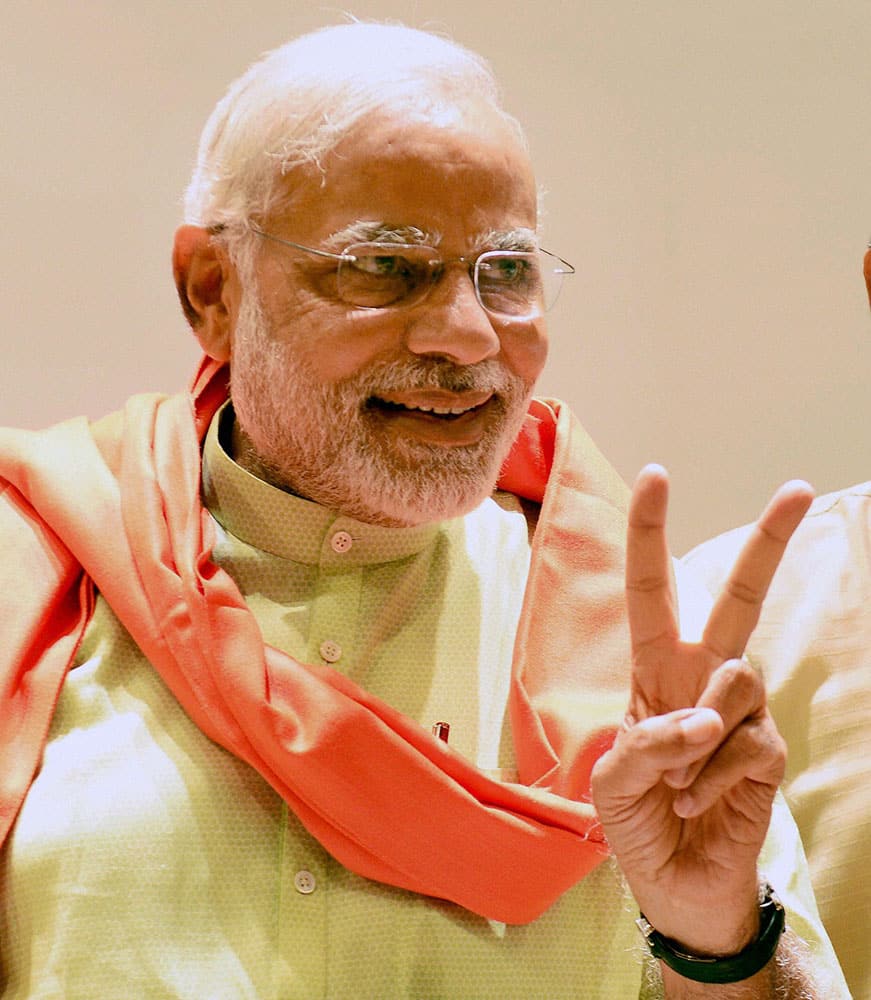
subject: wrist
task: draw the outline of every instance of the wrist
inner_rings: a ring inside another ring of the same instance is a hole
[[[649,910],[642,900],[638,900],[639,909],[659,935],[672,941],[682,950],[693,954],[716,957],[738,953],[757,936],[759,929],[761,891],[759,875],[754,871],[742,885],[730,887],[726,895],[715,894],[710,890],[669,898],[667,907],[662,906],[662,897],[651,899]]]
[[[763,969],[775,954],[786,921],[783,907],[768,882],[760,887],[755,934],[737,950],[704,952],[690,950],[678,941],[666,937],[655,929],[642,914],[637,923],[653,955],[679,975],[692,981],[704,983],[735,983],[751,978]]]

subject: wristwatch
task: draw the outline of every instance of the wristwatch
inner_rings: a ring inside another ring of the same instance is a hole
[[[773,957],[785,926],[785,913],[783,905],[768,882],[764,882],[760,887],[759,911],[760,915],[759,932],[756,938],[741,951],[734,955],[723,957],[694,955],[683,950],[680,945],[657,932],[642,913],[636,922],[653,955],[683,977],[698,982],[722,984],[737,982],[747,979],[759,972]]]

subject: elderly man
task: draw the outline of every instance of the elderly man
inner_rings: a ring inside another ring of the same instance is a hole
[[[871,951],[866,940],[871,923],[871,881],[867,874],[871,858],[871,576],[871,481],[818,498],[798,529],[768,597],[750,649],[769,686],[771,709],[789,748],[784,790],[801,832],[820,909],[851,990],[856,1000],[871,1000]],[[743,527],[701,545],[685,558],[713,589],[719,587],[750,529]],[[871,304],[871,248],[864,260],[865,281]]]
[[[230,90],[207,124],[173,259],[181,302],[206,355],[189,396],[136,396],[119,416],[0,436],[5,609],[0,738],[3,869],[0,947],[6,997],[331,998],[741,996],[846,995],[802,873],[794,826],[775,796],[784,758],[759,679],[740,657],[783,547],[809,502],[806,488],[786,487],[770,504],[696,643],[680,638],[664,527],[666,478],[653,467],[640,476],[626,520],[626,490],[563,406],[530,398],[547,353],[543,315],[569,265],[537,246],[535,184],[520,128],[500,107],[491,74],[476,56],[433,36],[397,27],[353,24],[300,38],[255,64]],[[692,616],[693,593],[683,591],[681,617]]]

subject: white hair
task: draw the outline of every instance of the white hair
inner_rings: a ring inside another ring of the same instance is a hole
[[[322,158],[363,119],[378,112],[400,112],[418,120],[454,121],[481,109],[497,114],[526,149],[526,141],[519,123],[502,108],[498,85],[488,64],[478,55],[453,42],[427,32],[398,25],[354,22],[308,33],[264,55],[233,83],[208,119],[201,138],[196,165],[184,199],[185,222],[222,229],[231,244],[253,215],[266,215],[288,191],[277,183],[296,167],[306,164],[321,165]]]

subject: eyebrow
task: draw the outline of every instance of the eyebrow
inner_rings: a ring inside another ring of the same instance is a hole
[[[426,232],[414,226],[398,226],[383,221],[359,220],[328,236],[324,242],[325,248],[339,252],[354,243],[377,242],[424,245],[437,247],[441,240],[441,234],[434,232]]]
[[[397,225],[382,221],[368,220],[358,220],[325,238],[324,248],[338,253],[354,243],[381,242],[439,247],[442,238],[439,232],[428,232],[414,226]],[[491,230],[474,237],[472,244],[472,252],[477,253],[487,250],[501,250],[526,252],[538,249],[539,241],[536,231],[527,227],[517,227],[510,230]]]
[[[492,230],[476,238],[473,249],[478,252],[486,250],[500,250],[530,252],[538,249],[539,245],[538,235],[535,230],[525,227],[518,227],[508,231]]]

